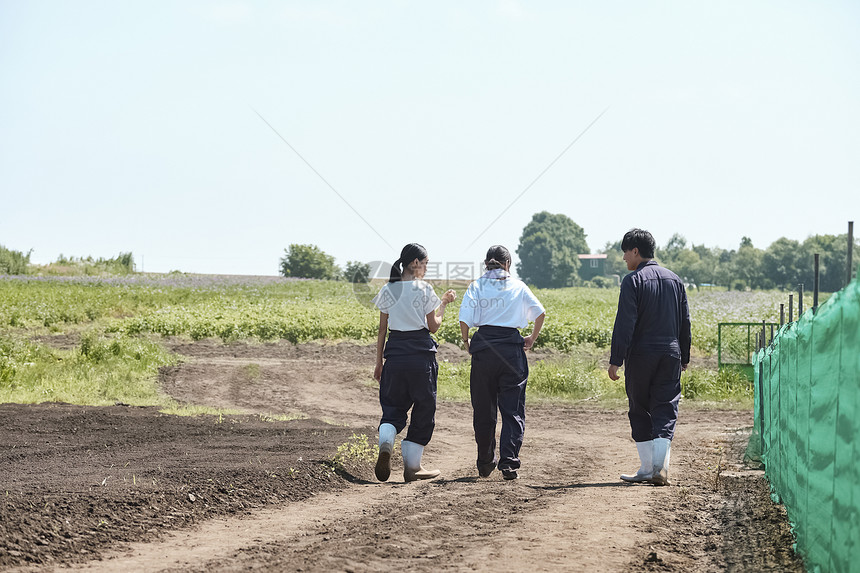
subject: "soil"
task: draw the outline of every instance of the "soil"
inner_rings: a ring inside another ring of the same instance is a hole
[[[75,406],[66,404],[0,405],[5,430],[0,449],[0,569],[16,571],[215,571],[274,570],[317,571],[459,570],[604,571],[803,571],[802,561],[790,550],[793,540],[782,508],[772,503],[763,474],[740,465],[753,415],[748,411],[708,411],[683,402],[672,454],[671,487],[624,484],[617,476],[638,466],[625,411],[541,404],[529,406],[520,480],[504,481],[497,471],[488,478],[477,478],[470,404],[439,401],[436,431],[424,454],[424,466],[442,470],[440,479],[405,484],[397,455],[389,482],[379,484],[373,476],[371,458],[355,456],[335,465],[338,446],[363,433],[374,443],[379,413],[376,385],[370,377],[375,349],[355,344],[254,344],[167,340],[166,345],[185,358],[181,364],[161,370],[162,389],[178,400],[243,412],[227,416],[178,417],[161,414],[152,408]],[[469,357],[454,345],[442,345],[439,360],[462,361]]]

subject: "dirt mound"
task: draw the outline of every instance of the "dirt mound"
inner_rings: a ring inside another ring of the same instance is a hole
[[[258,416],[200,417],[193,418],[163,415],[150,408],[110,407],[84,407],[61,404],[21,405],[1,404],[0,411],[4,427],[0,473],[3,495],[0,505],[0,566],[29,563],[49,563],[91,559],[118,542],[155,538],[168,529],[183,527],[219,515],[240,513],[262,505],[292,501],[346,484],[327,465],[339,446],[351,436],[350,430],[313,420],[263,422]]]

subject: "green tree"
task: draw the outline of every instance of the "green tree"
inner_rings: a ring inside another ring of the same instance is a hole
[[[840,235],[816,235],[808,237],[802,244],[796,253],[798,260],[798,283],[803,282],[807,290],[812,290],[814,282],[814,253],[820,254],[819,268],[819,287],[822,292],[835,292],[844,287],[847,277],[847,234]],[[853,262],[856,270],[860,257],[860,239],[855,239],[853,255]]]
[[[19,251],[11,250],[0,245],[0,274],[19,275],[27,274],[32,250],[26,254]]]
[[[763,251],[754,247],[751,242],[745,236],[733,260],[732,288],[740,286],[754,289],[759,288],[770,288],[765,279],[762,270]]]
[[[793,289],[800,280],[798,265],[800,250],[800,243],[783,237],[773,242],[763,254],[762,259],[763,274],[775,287]]]
[[[656,254],[657,258],[665,265],[670,266],[684,251],[688,250],[686,246],[687,242],[686,238],[676,232],[669,240],[663,249],[658,248]]]
[[[627,268],[626,264],[623,260],[623,253],[621,249],[621,240],[612,243],[608,241],[600,253],[608,255],[605,264],[605,275],[618,275],[623,278],[629,272]]]
[[[362,263],[358,261],[348,261],[343,274],[345,280],[354,283],[365,283],[369,282],[371,270],[371,266],[366,263]]]
[[[286,277],[296,277],[316,279],[336,279],[341,277],[341,270],[335,263],[334,257],[325,253],[315,245],[297,244],[291,244],[285,251],[285,256],[280,259],[280,274]]]
[[[661,264],[674,272],[686,282],[690,282],[698,284],[704,281],[699,278],[701,271],[701,257],[697,252],[687,247],[687,242],[686,238],[676,232],[669,240],[664,248],[658,248],[655,254]]]
[[[727,286],[731,290],[734,270],[734,259],[736,255],[736,251],[732,250],[726,250],[715,248],[715,253],[718,259],[714,270],[712,284]]]
[[[700,260],[698,267],[693,280],[697,286],[705,283],[710,284],[728,284],[728,280],[724,282],[720,280],[724,274],[723,269],[723,259],[725,251],[717,247],[713,248],[708,248],[703,244],[701,245],[693,245],[691,250],[699,256]]]
[[[555,288],[569,286],[578,283],[579,254],[590,253],[584,230],[572,220],[564,214],[554,214],[544,211],[534,215],[523,231],[517,251],[520,260],[517,265],[517,272],[523,280],[540,288]]]

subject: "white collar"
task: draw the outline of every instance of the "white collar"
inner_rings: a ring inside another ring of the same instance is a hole
[[[502,280],[510,278],[510,273],[500,268],[489,270],[482,275],[481,279],[489,279]]]

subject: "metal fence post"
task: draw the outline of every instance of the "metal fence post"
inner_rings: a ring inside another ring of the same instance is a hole
[[[814,283],[813,306],[813,314],[817,313],[819,294],[819,272],[820,254],[815,252],[814,257]]]
[[[785,314],[784,303],[780,303],[780,327],[782,327],[785,323]]]
[[[790,323],[794,321],[793,306],[793,294],[789,294],[788,318],[788,320],[789,324]]]
[[[848,221],[848,236],[847,259],[847,276],[846,285],[850,283],[853,277],[853,246],[854,242],[853,233],[853,221]]]
[[[765,407],[764,403],[765,399],[764,394],[764,384],[763,361],[763,356],[759,363],[758,389],[759,391],[759,407],[760,429],[760,452],[762,456],[762,462],[764,461],[765,439]]]
[[[804,284],[799,282],[798,287],[798,318],[799,320],[803,312],[803,302]]]

